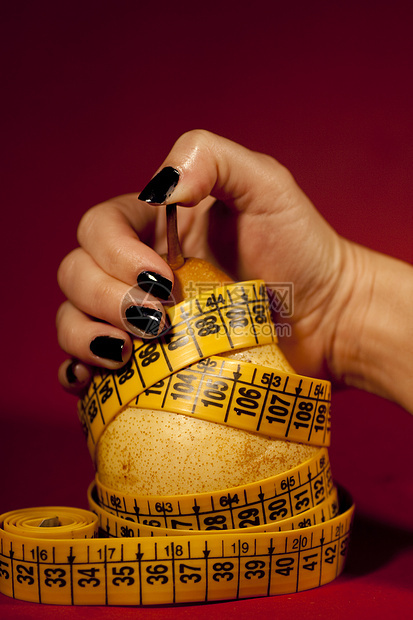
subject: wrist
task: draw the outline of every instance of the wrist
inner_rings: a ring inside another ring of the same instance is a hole
[[[344,242],[346,255],[342,283],[341,311],[332,343],[330,359],[330,368],[333,374],[338,380],[346,385],[363,389],[392,400],[413,413],[413,267],[401,261],[372,251],[352,243]]]

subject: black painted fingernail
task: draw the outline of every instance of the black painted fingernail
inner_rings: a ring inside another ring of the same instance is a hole
[[[129,323],[146,334],[155,336],[158,335],[159,330],[163,316],[161,312],[154,309],[145,307],[132,305],[126,309],[125,316]]]
[[[155,175],[138,196],[139,200],[141,200],[151,204],[163,204],[172,194],[179,180],[179,172],[172,167],[165,167],[156,175]]]
[[[163,300],[167,300],[169,298],[172,288],[172,282],[168,279],[154,272],[144,271],[137,276],[137,282],[141,289],[150,294]]]
[[[68,383],[73,385],[74,384],[78,381],[78,379],[75,373],[75,369],[78,362],[77,361],[73,361],[67,366],[66,371],[66,376]]]
[[[101,336],[95,338],[90,344],[90,348],[93,354],[99,357],[107,359],[112,361],[119,362],[123,362],[122,355],[123,349],[125,344],[124,340],[108,336]]]

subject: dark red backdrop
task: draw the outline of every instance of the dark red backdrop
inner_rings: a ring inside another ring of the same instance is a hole
[[[62,298],[56,284],[56,269],[62,257],[74,247],[77,222],[88,207],[113,195],[142,189],[177,137],[187,129],[203,127],[274,156],[287,165],[327,219],[346,237],[413,263],[412,13],[409,1],[285,2],[256,0],[252,3],[211,0],[207,2],[72,2],[15,2],[2,9],[2,198],[2,275],[1,512],[29,505],[61,504],[86,506],[86,487],[94,474],[76,418],[75,401],[61,391],[56,378],[57,367],[64,357],[57,347],[53,317]],[[333,438],[330,454],[334,476],[354,494],[358,508],[352,548],[346,573],[331,586],[291,596],[199,606],[139,610],[141,618],[209,617],[244,618],[257,613],[279,618],[352,617],[408,617],[413,604],[413,486],[411,472],[412,418],[398,407],[370,395],[353,391],[334,395]],[[57,609],[16,602],[0,595],[2,618],[56,617]],[[60,617],[133,618],[136,610],[61,608]]]

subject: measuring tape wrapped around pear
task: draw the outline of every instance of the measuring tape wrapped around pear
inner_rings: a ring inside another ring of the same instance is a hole
[[[264,283],[260,280],[236,283],[204,261],[182,258],[176,228],[176,207],[167,207],[168,239],[168,261],[176,275],[173,296],[178,303],[167,310],[172,328],[162,337],[149,341],[135,339],[131,361],[118,371],[97,370],[87,394],[77,408],[97,470],[95,481],[88,487],[89,513],[56,506],[15,511],[0,516],[0,591],[10,597],[41,603],[76,605],[154,605],[227,600],[296,592],[320,586],[335,579],[344,568],[354,508],[350,497],[333,483],[327,449],[330,437],[330,383],[297,375],[278,347]],[[188,284],[202,284],[202,293],[186,299]]]
[[[155,341],[135,340],[133,354],[129,363],[117,372],[97,373],[87,396],[79,405],[79,413],[101,482],[109,487],[128,493],[163,495],[207,492],[253,482],[291,469],[314,456],[320,447],[329,445],[330,425],[330,383],[297,376],[278,346],[264,283],[259,280],[234,284],[228,276],[205,261],[193,258],[183,259],[176,230],[176,206],[167,207],[168,237],[168,261],[174,271],[175,281],[172,297],[179,303],[167,311],[172,325],[170,332]],[[198,296],[187,298],[188,290],[198,292]]]

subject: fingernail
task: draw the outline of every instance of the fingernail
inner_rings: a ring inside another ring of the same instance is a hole
[[[95,338],[90,344],[90,349],[94,355],[103,358],[113,361],[118,362],[123,362],[122,355],[123,349],[125,344],[124,340],[108,336],[101,336]]]
[[[134,327],[149,335],[155,336],[158,335],[159,330],[163,316],[161,312],[154,309],[140,306],[132,305],[126,309],[125,316],[128,322]]]
[[[69,384],[74,384],[78,381],[77,377],[75,373],[75,369],[78,362],[74,361],[67,366],[66,371],[66,377]]]
[[[141,200],[151,204],[163,204],[172,194],[179,180],[179,172],[172,167],[165,167],[156,175],[155,175],[138,196],[139,200]]]
[[[169,298],[172,288],[172,282],[168,279],[154,272],[148,271],[142,271],[137,278],[137,282],[142,290],[150,294],[163,300],[167,300]]]
[[[79,384],[83,384],[89,380],[89,373],[85,366],[80,362],[74,358],[66,369],[66,379],[70,385]]]

